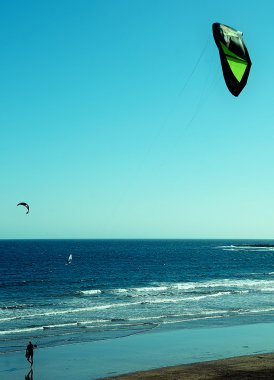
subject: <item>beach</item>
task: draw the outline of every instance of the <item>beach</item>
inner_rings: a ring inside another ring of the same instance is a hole
[[[188,365],[169,367],[142,372],[138,372],[126,375],[119,376],[103,379],[106,380],[164,380],[202,380],[210,379],[214,380],[229,379],[237,379],[241,380],[250,379],[274,379],[274,354],[263,354],[265,355],[247,356],[234,358],[230,358],[222,360],[199,363]]]
[[[226,373],[233,378],[237,378],[235,374],[239,373],[242,377],[246,373],[247,378],[272,378],[268,377],[258,377],[258,371],[265,376],[273,369],[274,356],[270,353],[274,352],[274,323],[269,323],[238,326],[164,331],[157,331],[120,338],[87,343],[81,343],[36,349],[34,361],[33,379],[46,380],[52,378],[59,380],[91,380],[107,378],[142,379],[194,379],[221,378]],[[24,351],[0,356],[0,377],[6,380],[24,379],[29,371],[29,366],[24,356]],[[226,359],[222,362],[215,361]],[[209,377],[204,377],[207,372]]]

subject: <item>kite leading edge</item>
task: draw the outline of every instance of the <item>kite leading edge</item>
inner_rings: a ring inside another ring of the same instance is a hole
[[[21,205],[27,208],[27,210],[26,214],[30,213],[29,212],[29,205],[28,204],[24,202],[21,202],[17,204],[17,206]]]

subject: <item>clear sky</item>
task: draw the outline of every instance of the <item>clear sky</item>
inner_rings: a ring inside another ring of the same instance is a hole
[[[1,2],[0,25],[1,60],[0,67],[1,136],[0,140],[1,196],[0,238],[274,238],[274,102],[273,1],[242,0],[236,3],[213,0],[77,0],[19,1]],[[218,51],[211,32],[212,22],[220,22],[241,30],[253,63],[247,85],[238,98],[233,97],[227,89],[222,74]],[[29,202],[31,210],[28,216],[17,203],[22,201]]]

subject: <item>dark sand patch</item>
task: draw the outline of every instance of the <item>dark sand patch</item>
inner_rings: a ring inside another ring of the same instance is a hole
[[[196,380],[213,380],[228,379],[239,380],[256,379],[256,380],[265,379],[274,380],[274,354],[261,354],[259,355],[238,357],[220,360],[170,367],[168,367],[141,372],[137,372],[130,374],[104,378],[105,380],[109,379],[116,380]]]

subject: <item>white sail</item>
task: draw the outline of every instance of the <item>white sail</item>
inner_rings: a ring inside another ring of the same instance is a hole
[[[67,264],[71,264],[72,260],[72,254],[70,254],[67,260]]]

